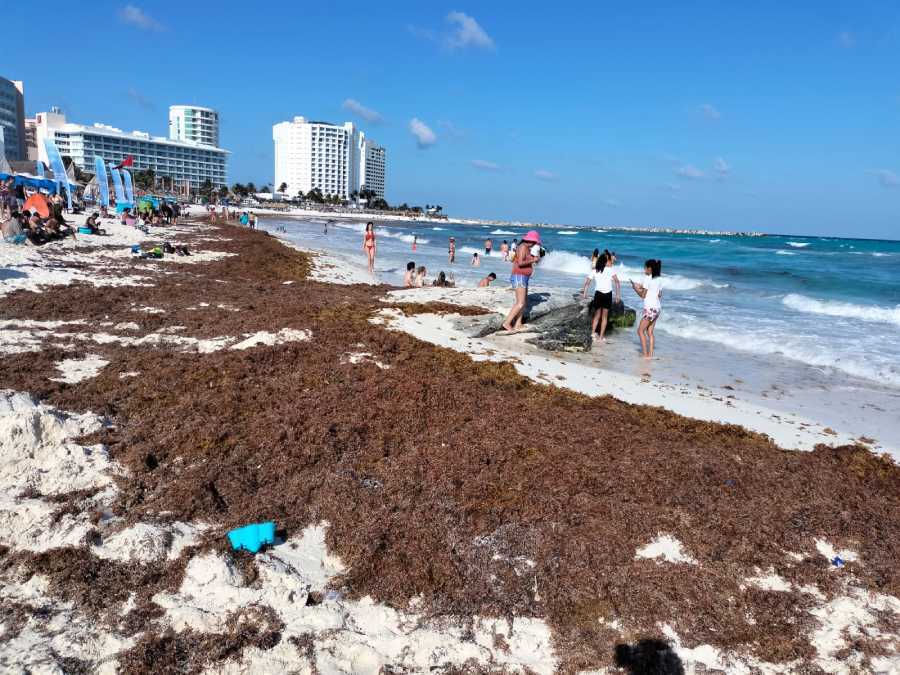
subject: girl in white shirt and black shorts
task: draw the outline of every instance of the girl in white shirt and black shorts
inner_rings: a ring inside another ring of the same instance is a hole
[[[613,298],[613,284],[615,288],[615,302],[620,303],[620,283],[618,277],[614,274],[608,257],[605,252],[597,257],[594,265],[594,269],[586,279],[582,291],[582,298],[586,297],[586,292],[589,285],[593,281],[595,290],[591,305],[593,309],[592,330],[592,336],[597,332],[598,322],[600,326],[600,340],[605,342],[605,333],[607,325],[609,312],[612,306]]]

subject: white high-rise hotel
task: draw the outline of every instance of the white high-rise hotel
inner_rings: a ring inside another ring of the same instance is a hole
[[[173,140],[187,141],[210,146],[218,147],[219,141],[219,118],[216,110],[204,107],[181,105],[174,105],[169,107],[169,138]]]
[[[345,200],[354,192],[369,188],[380,198],[384,198],[385,174],[385,149],[367,138],[353,123],[347,122],[340,126],[325,122],[310,121],[298,116],[291,120],[273,125],[275,164],[274,186],[277,191],[283,182],[287,184],[286,196],[295,196],[299,190],[305,194],[317,187],[325,195],[337,195]]]

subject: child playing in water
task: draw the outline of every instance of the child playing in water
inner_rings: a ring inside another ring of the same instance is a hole
[[[478,287],[489,287],[492,282],[496,279],[496,273],[491,272],[478,283]]]
[[[637,332],[641,342],[643,358],[648,359],[653,357],[654,343],[654,333],[655,323],[661,311],[661,304],[660,300],[662,295],[661,270],[661,260],[648,259],[644,265],[645,276],[640,284],[636,284],[634,280],[630,280],[633,289],[644,301],[643,314],[637,328]]]

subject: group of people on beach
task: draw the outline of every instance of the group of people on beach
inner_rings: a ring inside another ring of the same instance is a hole
[[[511,245],[505,240],[501,243],[500,254],[502,259],[511,262],[510,284],[515,294],[514,301],[502,324],[503,332],[512,333],[522,330],[527,301],[529,282],[545,253],[539,232],[532,230],[524,234],[521,241],[513,240]],[[590,304],[592,335],[599,334],[600,343],[605,342],[610,311],[621,302],[621,283],[613,268],[618,260],[614,251],[594,249],[591,261],[591,269],[581,289],[582,298],[586,300],[589,286],[593,286],[594,290]],[[644,276],[639,282],[629,278],[632,289],[644,302],[637,328],[644,358],[652,358],[655,344],[654,329],[661,311],[662,284],[661,277],[661,260],[650,259],[644,262]],[[427,272],[425,266],[416,267],[415,262],[409,261],[403,281],[406,288],[425,287]],[[374,265],[376,248],[374,224],[370,222],[366,225],[363,246],[368,256],[370,273],[374,273]],[[442,271],[431,285],[435,286],[453,287],[456,283]],[[454,264],[456,255],[456,239],[451,236],[448,243],[448,264]],[[498,277],[492,272],[478,282],[478,287],[487,287]],[[491,256],[494,242],[489,238],[484,241],[485,255]],[[480,266],[479,254],[474,252],[471,266]]]
[[[14,208],[12,201],[7,202],[7,213],[5,218],[0,218],[0,228],[4,242],[21,244],[28,243],[37,246],[71,237],[76,238],[75,228],[70,227],[64,216],[65,201],[57,193],[46,199],[46,217],[36,209],[19,208],[18,197]]]

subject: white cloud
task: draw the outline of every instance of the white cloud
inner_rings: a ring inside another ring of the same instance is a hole
[[[121,21],[128,24],[147,30],[152,30],[156,31],[164,29],[163,25],[148,15],[140,8],[134,5],[129,4],[119,10],[118,14]]]
[[[690,179],[699,179],[705,176],[704,172],[691,164],[683,164],[678,167],[675,172],[679,177]]]
[[[417,118],[412,118],[409,123],[409,131],[416,139],[417,144],[419,148],[423,149],[435,144],[437,141],[437,136],[429,126]]]
[[[486,171],[496,172],[501,170],[500,165],[490,161],[480,159],[476,159],[471,161],[472,166],[476,168],[481,170]]]
[[[368,122],[374,124],[378,124],[384,121],[381,114],[374,110],[365,106],[354,99],[348,98],[342,103],[342,108],[350,112]]]
[[[722,157],[717,157],[714,163],[714,169],[717,174],[722,181],[729,176],[732,168]]]
[[[878,169],[870,171],[877,176],[882,187],[889,188],[896,188],[900,187],[900,175],[888,169]]]
[[[558,180],[558,175],[555,173],[547,170],[539,169],[534,172],[534,177],[540,180],[551,182]]]
[[[845,31],[840,33],[837,37],[837,41],[838,45],[844,48],[852,48],[856,43],[856,39],[854,35],[849,32]]]
[[[709,103],[705,103],[700,106],[700,110],[704,117],[709,120],[716,121],[721,118],[721,113],[716,107]]]
[[[473,47],[494,50],[495,46],[493,39],[489,36],[473,17],[458,11],[452,11],[447,16],[447,21],[454,24],[454,28],[446,41],[448,46],[452,48],[460,48]]]
[[[450,28],[438,31],[414,25],[407,25],[407,31],[418,38],[439,44],[450,50],[463,49],[471,47],[489,50],[496,50],[496,45],[494,41],[474,18],[462,12],[452,11],[446,17],[446,21],[450,24]]]

